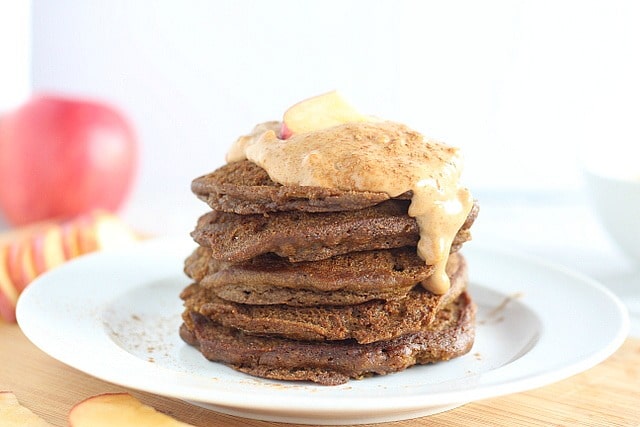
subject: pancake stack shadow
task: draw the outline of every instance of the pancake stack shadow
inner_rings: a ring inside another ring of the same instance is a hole
[[[334,385],[377,374],[382,375],[403,370],[413,365],[443,361],[466,354],[473,345],[475,306],[467,292],[467,265],[459,250],[470,237],[469,230],[479,210],[476,204],[455,238],[447,267],[452,286],[445,295],[434,295],[421,285],[434,271],[415,254],[419,231],[416,221],[407,214],[411,194],[392,199],[383,193],[345,191],[317,187],[285,186],[274,183],[263,169],[246,160],[228,164],[192,182],[192,191],[213,209],[199,219],[191,237],[200,245],[185,261],[185,273],[194,281],[180,293],[185,307],[180,334],[183,340],[199,349],[206,358],[252,375],[273,379],[310,381],[326,385]]]

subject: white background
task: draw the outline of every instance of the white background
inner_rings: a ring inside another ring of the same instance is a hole
[[[24,100],[29,95],[31,84],[31,76],[30,71],[31,67],[30,58],[31,30],[31,7],[30,2],[16,2],[9,0],[0,0],[0,113],[10,109]]]

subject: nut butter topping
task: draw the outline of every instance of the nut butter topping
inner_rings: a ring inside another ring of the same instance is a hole
[[[249,145],[253,144],[261,135],[270,130],[278,132],[281,124],[277,121],[270,121],[268,122],[260,123],[254,127],[250,134],[241,136],[236,140],[227,153],[226,158],[227,163],[230,163],[246,159],[245,148]]]
[[[401,124],[390,122],[349,123],[313,132],[295,134],[284,141],[277,137],[274,124],[270,122],[255,128],[252,134],[239,139],[227,155],[227,161],[234,161],[246,158],[265,169],[273,181],[286,185],[316,186],[361,191],[384,192],[394,197],[411,190],[413,195],[408,214],[416,218],[420,232],[418,255],[428,264],[436,266],[435,272],[423,286],[435,294],[443,294],[449,289],[449,280],[445,268],[453,239],[466,219],[472,207],[473,201],[469,191],[459,184],[462,159],[458,149],[427,138]]]

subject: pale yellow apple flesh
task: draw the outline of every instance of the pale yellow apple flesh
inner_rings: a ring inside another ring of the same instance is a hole
[[[304,100],[292,106],[284,113],[282,126],[280,132],[280,138],[286,139],[295,134],[310,132],[328,128],[347,123],[377,121],[373,118],[359,112],[349,104],[344,99],[337,91],[327,93]]]
[[[13,393],[6,391],[2,391],[0,394],[0,425],[4,427],[51,427],[53,426],[27,408],[21,405]]]
[[[97,211],[93,213],[93,219],[91,222],[93,225],[93,233],[96,242],[97,250],[105,250],[124,247],[133,243],[139,240],[137,235],[133,232],[131,228],[118,217],[106,212]]]
[[[113,393],[109,394],[103,394],[91,397],[75,405],[69,413],[69,426],[74,427],[193,427],[192,425],[181,422],[146,405],[127,393]]]
[[[77,225],[73,222],[67,221],[61,224],[62,242],[63,250],[65,259],[71,259],[76,257],[82,254],[80,250],[78,239],[78,234],[79,234]]]

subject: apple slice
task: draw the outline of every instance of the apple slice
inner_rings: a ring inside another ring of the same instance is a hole
[[[4,254],[2,258],[7,258],[2,262],[5,264],[7,273],[13,285],[17,288],[24,288],[21,285],[22,277],[20,257],[21,247],[20,241],[12,241],[9,240],[5,241],[0,241],[0,244],[6,248],[6,257]]]
[[[0,324],[3,320],[8,323],[16,323],[16,316],[15,312],[17,301],[17,295],[12,295],[8,293],[5,293],[5,289],[0,289]]]
[[[20,293],[38,274],[34,261],[34,251],[32,238],[51,226],[50,222],[37,225],[16,229],[0,235],[0,245],[4,245],[8,247],[7,262],[7,270],[11,280]]]
[[[62,227],[57,225],[51,225],[42,231],[35,234],[31,239],[32,250],[31,253],[36,275],[39,275],[61,264],[66,261],[64,251]]]
[[[133,243],[139,239],[134,231],[118,217],[105,211],[95,211],[81,216],[75,222],[77,225],[77,236],[78,246],[80,254],[84,254],[98,250],[122,247]]]
[[[94,224],[94,213],[90,213],[81,215],[72,221],[76,229],[77,244],[80,254],[85,254],[98,250],[98,243],[96,239]]]
[[[336,91],[334,91],[304,100],[292,106],[284,113],[282,125],[280,131],[280,137],[285,140],[292,135],[324,129],[347,123],[376,121],[374,118],[361,114],[345,101],[343,97]]]
[[[95,238],[98,250],[118,248],[133,244],[138,240],[138,236],[133,232],[131,228],[118,217],[104,211],[97,211],[93,213],[94,219]]]
[[[66,221],[61,224],[62,243],[62,247],[65,259],[71,259],[76,257],[82,254],[80,250],[78,234],[79,234],[78,228],[74,221]]]
[[[102,249],[122,247],[138,240],[138,235],[116,215],[103,211],[96,211],[62,222],[45,222],[0,233],[0,317],[9,322],[15,322],[15,308],[17,297],[36,277],[70,259],[86,253]]]
[[[25,289],[28,284],[38,276],[34,263],[33,252],[33,245],[29,238],[24,238],[26,239],[16,241],[12,244],[18,248],[12,249],[12,253],[17,253],[17,256],[14,260],[15,264],[9,267],[17,270],[14,274],[17,278],[15,284],[19,292]]]
[[[12,392],[4,391],[0,391],[0,415],[1,425],[4,427],[51,427],[53,426],[28,409],[20,404],[16,397]]]
[[[16,321],[15,313],[15,309],[19,292],[8,272],[8,264],[9,246],[5,244],[0,243],[0,318],[8,322],[12,323]]]
[[[32,253],[32,248],[30,240],[26,239],[25,240],[7,241],[0,241],[0,316],[6,321],[12,323],[16,322],[16,316],[15,311],[17,300],[20,294],[26,287],[37,275],[33,262]]]
[[[111,427],[115,426],[122,427],[193,427],[192,425],[181,422],[146,405],[127,393],[107,393],[91,397],[75,405],[69,413],[69,426],[74,427]]]

